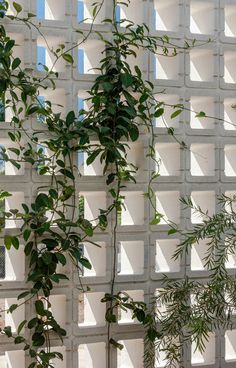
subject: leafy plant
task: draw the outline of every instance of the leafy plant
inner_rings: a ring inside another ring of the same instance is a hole
[[[18,296],[18,303],[11,306],[7,312],[12,313],[23,304],[30,301],[34,307],[34,315],[20,324],[15,335],[7,325],[1,332],[18,344],[23,344],[33,361],[28,368],[52,367],[52,359],[64,359],[59,352],[51,352],[50,341],[55,336],[62,341],[66,332],[55,319],[51,311],[49,298],[55,285],[66,279],[66,274],[58,272],[58,266],[65,266],[69,260],[77,270],[82,292],[87,289],[80,278],[84,268],[91,269],[91,265],[84,255],[82,244],[86,241],[94,245],[93,238],[94,233],[98,228],[102,231],[107,228],[111,214],[116,214],[112,230],[113,264],[110,292],[105,295],[102,301],[107,305],[106,313],[108,344],[108,368],[111,368],[111,346],[123,348],[112,336],[111,324],[117,322],[117,309],[130,310],[146,330],[146,366],[153,366],[155,341],[164,335],[155,318],[145,303],[133,300],[129,295],[122,292],[114,293],[117,270],[117,227],[120,223],[124,197],[121,194],[128,182],[135,183],[136,168],[128,162],[127,157],[130,142],[136,142],[140,136],[140,130],[145,129],[151,140],[147,157],[156,163],[154,144],[155,137],[153,125],[153,120],[164,115],[165,103],[156,100],[152,83],[143,79],[141,70],[137,64],[131,69],[129,59],[136,59],[138,50],[142,49],[154,54],[162,54],[167,57],[175,56],[181,47],[175,44],[166,36],[160,37],[152,36],[146,24],[136,25],[125,19],[126,28],[120,28],[125,20],[116,21],[116,8],[119,3],[128,6],[129,1],[123,2],[113,0],[113,15],[111,19],[104,19],[103,24],[108,26],[111,31],[108,36],[95,32],[105,46],[98,70],[100,74],[96,78],[89,92],[88,102],[91,107],[87,110],[81,109],[77,115],[74,111],[69,111],[64,119],[61,114],[55,113],[50,100],[40,101],[40,89],[55,88],[57,73],[52,71],[60,58],[70,64],[75,63],[70,52],[88,40],[93,31],[93,24],[104,2],[93,4],[93,17],[89,32],[84,34],[81,29],[75,30],[82,38],[81,42],[66,49],[65,45],[59,45],[56,50],[50,49],[55,60],[51,69],[44,65],[42,77],[34,76],[22,67],[21,59],[13,57],[15,42],[6,32],[4,25],[4,18],[25,24],[30,29],[36,29],[47,45],[47,41],[40,28],[33,23],[34,14],[28,13],[25,17],[21,17],[22,9],[20,4],[12,2],[17,15],[7,15],[8,1],[0,2],[0,16],[3,20],[0,29],[0,99],[5,102],[0,111],[11,109],[13,113],[8,134],[14,146],[8,149],[15,155],[14,159],[8,155],[6,151],[1,150],[1,161],[9,162],[18,169],[25,163],[37,170],[39,175],[50,175],[50,183],[39,188],[34,200],[30,205],[22,203],[22,211],[15,209],[1,210],[2,225],[6,217],[11,221],[21,221],[22,225],[14,235],[4,235],[4,244],[8,250],[14,247],[16,252],[23,238],[24,252],[30,266],[26,277],[30,287]],[[87,153],[87,166],[99,159],[103,166],[103,172],[110,197],[110,205],[106,208],[100,209],[97,218],[89,221],[85,218],[83,197],[76,194],[76,181],[78,177],[78,168],[74,165],[73,156],[79,153]],[[156,170],[152,172],[145,197],[149,199],[155,215],[150,221],[151,226],[159,223],[161,216],[156,210],[155,196],[151,185],[159,175]],[[28,119],[36,119],[46,127],[47,139],[42,141],[40,130],[30,134],[25,124]],[[174,105],[171,118],[178,116],[185,108],[181,105]],[[11,194],[2,190],[0,197],[2,202]],[[196,45],[187,43],[181,49],[187,49]],[[174,137],[174,128],[168,128],[168,133]],[[30,335],[22,333],[23,329],[29,329]],[[171,232],[178,231],[171,223]]]

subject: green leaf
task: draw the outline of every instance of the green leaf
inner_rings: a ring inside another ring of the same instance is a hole
[[[63,266],[66,265],[67,261],[66,262],[66,257],[61,253],[56,253],[56,256],[58,260]]]
[[[182,113],[183,110],[177,110],[171,114],[171,119],[173,119]]]
[[[54,189],[50,189],[49,192],[50,196],[54,199],[58,199],[58,192]]]
[[[92,266],[88,259],[87,259],[83,257],[82,256],[79,260],[79,261],[83,267],[84,266],[86,268],[91,270],[92,268]]]
[[[124,73],[120,75],[121,81],[124,87],[126,88],[130,87],[133,83],[134,79],[132,75],[127,73]]]
[[[4,191],[0,191],[0,201],[3,201],[4,199],[12,196],[12,194],[8,192]]]
[[[75,178],[72,172],[66,169],[60,169],[59,172],[63,174],[65,176],[73,180],[75,179]]]
[[[60,280],[57,274],[52,274],[54,275],[50,275],[50,279],[55,282],[58,283],[59,283]]]
[[[45,339],[43,335],[36,333],[34,333],[32,337],[33,342],[33,346],[40,347],[38,346],[43,346],[45,342]]]
[[[28,240],[31,234],[31,230],[27,229],[25,229],[23,233],[23,237],[25,241],[29,241]]]
[[[12,236],[8,235],[5,235],[4,238],[4,243],[7,250],[10,250],[12,243]]]
[[[38,323],[38,318],[35,318],[31,319],[28,323],[27,327],[30,329],[34,328]]]
[[[158,118],[164,114],[164,108],[159,108],[159,109],[155,111],[154,116],[156,118]]]
[[[35,300],[35,308],[38,315],[43,316],[45,315],[45,311],[43,302],[41,300],[37,300],[36,302]]]
[[[36,14],[32,13],[28,13],[27,15],[29,19],[30,18],[36,17]]]
[[[145,317],[145,312],[141,309],[136,309],[134,315],[137,319],[138,321],[142,323],[143,321],[144,323]]]
[[[6,335],[8,337],[12,337],[12,335],[11,326],[6,326],[3,330],[3,331]]]
[[[16,250],[18,250],[20,245],[19,241],[17,237],[12,237],[11,242],[13,246]]]
[[[7,312],[9,313],[13,313],[13,311],[14,311],[18,308],[18,304],[12,304],[9,308]]]
[[[15,336],[14,342],[15,344],[19,344],[24,342],[25,340],[26,339],[22,336],[17,336],[16,338]]]
[[[46,207],[47,208],[49,207],[50,209],[50,204],[48,196],[44,193],[40,193],[36,198],[35,203],[37,210],[39,210]]]
[[[21,60],[19,58],[15,58],[12,63],[12,70],[14,70],[21,64]]]
[[[17,334],[20,334],[27,322],[27,320],[25,320],[23,321],[19,324],[17,331]]]
[[[13,2],[13,6],[18,14],[19,13],[22,11],[22,7],[19,3]]]
[[[26,256],[29,256],[33,248],[33,244],[34,245],[32,241],[28,242],[25,246],[24,252]]]
[[[10,138],[14,143],[16,140],[15,134],[11,133],[13,132],[8,132],[8,134]]]
[[[93,235],[93,228],[91,227],[86,227],[85,230],[86,235],[90,237],[94,236]]]
[[[86,159],[86,164],[89,165],[93,162],[100,153],[100,152],[103,150],[99,149],[94,151],[90,154],[89,153],[87,160]]]
[[[75,63],[74,62],[74,59],[73,58],[70,54],[64,53],[63,55],[62,53],[62,58],[67,62],[71,64]]]
[[[28,291],[26,291],[18,295],[17,299],[19,300],[24,298],[30,294],[30,292]]]
[[[66,122],[67,126],[71,125],[75,120],[76,119],[74,111],[70,111],[67,115],[66,118]]]
[[[148,223],[151,225],[156,225],[160,223],[161,217],[162,216],[156,216]]]
[[[168,231],[168,235],[174,234],[177,233],[177,229],[173,228]]]
[[[137,140],[139,136],[139,132],[138,127],[134,124],[132,124],[129,128],[129,133],[130,137],[133,142]]]
[[[48,265],[52,263],[52,254],[49,252],[45,252],[42,254],[42,258],[45,264]]]
[[[194,116],[197,118],[202,118],[206,117],[206,113],[202,111],[201,111]]]

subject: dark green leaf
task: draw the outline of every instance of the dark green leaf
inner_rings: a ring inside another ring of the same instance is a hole
[[[154,116],[156,118],[158,118],[164,114],[164,108],[159,108],[159,109],[155,111]]]
[[[13,304],[9,307],[8,311],[9,313],[13,313],[13,311],[14,311],[18,308],[18,304]]]
[[[43,316],[45,315],[45,311],[43,302],[41,300],[37,300],[36,302],[35,300],[35,308],[38,315]]]
[[[18,14],[19,13],[22,11],[22,7],[19,3],[13,2],[13,6]]]
[[[26,339],[22,336],[18,336],[14,339],[14,343],[17,344],[23,343],[25,340]]]
[[[74,62],[74,59],[73,58],[70,54],[64,53],[63,55],[62,53],[62,58],[67,62],[71,64],[75,63]]]
[[[21,64],[21,60],[19,58],[15,58],[12,63],[12,70],[14,70]]]

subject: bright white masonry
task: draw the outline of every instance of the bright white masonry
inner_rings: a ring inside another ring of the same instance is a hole
[[[155,144],[156,155],[160,162],[160,176],[154,186],[158,208],[166,220],[173,220],[183,229],[203,220],[189,210],[183,210],[178,198],[183,195],[191,195],[193,202],[202,206],[213,214],[216,210],[216,195],[226,192],[230,194],[236,193],[236,111],[232,107],[236,102],[236,0],[132,0],[128,10],[122,5],[117,11],[117,18],[129,18],[135,22],[148,24],[153,34],[173,36],[180,45],[185,38],[199,40],[204,45],[191,51],[181,51],[176,58],[150,57],[147,52],[138,52],[137,63],[143,71],[143,78],[153,81],[158,99],[168,104],[183,103],[188,110],[171,121],[170,116],[173,110],[167,107],[163,119],[157,119],[154,123],[158,138]],[[185,274],[203,281],[208,277],[203,260],[205,243],[194,246],[184,262],[174,261],[171,257],[179,241],[175,236],[167,237],[165,220],[155,227],[149,228],[149,220],[152,211],[143,197],[154,164],[145,159],[150,138],[144,133],[138,143],[130,145],[129,160],[139,167],[137,185],[129,184],[124,192],[126,209],[121,215],[118,238],[117,277],[116,290],[128,291],[135,299],[150,301],[152,296],[161,288],[162,273],[179,278]],[[70,279],[54,289],[55,295],[51,296],[52,308],[59,321],[68,330],[68,336],[60,348],[58,341],[53,341],[54,348],[66,354],[64,362],[55,364],[55,368],[106,368],[106,327],[104,319],[105,306],[99,302],[104,293],[108,292],[112,265],[111,233],[108,226],[107,232],[96,234],[95,241],[101,245],[100,249],[87,243],[82,245],[84,253],[93,265],[93,271],[83,270],[84,281],[92,290],[83,296],[79,295],[77,274],[68,267],[66,271]],[[75,62],[73,69],[62,60],[53,67],[59,74],[56,91],[40,91],[39,103],[43,104],[46,98],[59,105],[54,107],[56,113],[90,107],[84,101],[95,77],[103,45],[94,35],[85,44],[72,51]],[[26,12],[37,13],[37,21],[50,46],[66,42],[67,46],[79,40],[79,34],[73,31],[83,19],[88,19],[80,26],[88,30],[93,0],[19,0]],[[185,356],[185,367],[233,367],[236,363],[236,325],[234,331],[222,331],[218,334],[212,333],[204,355],[190,347]],[[29,203],[36,194],[38,186],[48,182],[49,176],[39,177],[37,170],[30,170],[26,164],[19,172],[9,163],[0,162],[0,175],[1,188],[13,191],[13,196],[5,202],[5,209],[20,207],[23,201]],[[113,327],[115,338],[125,344],[122,351],[113,350],[113,368],[142,368],[143,341],[141,326],[122,311],[119,316],[119,323]],[[83,199],[85,216],[91,219],[96,217],[99,209],[107,204],[108,197],[103,184],[102,169],[99,159],[87,168],[85,155],[80,152],[76,158],[81,176],[78,182],[78,193]],[[34,68],[37,73],[43,73],[41,64],[53,65],[53,56],[47,48],[44,40],[33,29],[30,33],[27,28],[8,21],[7,29],[18,45],[14,53],[23,60],[25,67]],[[11,251],[7,253],[0,246],[0,302],[3,309],[12,303],[25,284],[25,263],[22,249],[20,256]],[[0,368],[24,368],[28,363],[28,358],[14,345],[0,339]],[[0,321],[1,327],[8,324],[14,327],[32,312],[29,304],[12,315],[3,314]],[[100,23],[103,18],[111,16],[112,0],[105,0],[105,4],[93,28],[105,33],[107,27]],[[175,131],[190,149],[183,150],[167,133],[165,126],[175,127]],[[41,131],[44,118],[39,116],[28,123],[28,129]],[[211,118],[201,119],[189,110],[203,110],[207,115],[226,119],[225,123]],[[10,143],[6,131],[1,130],[0,146],[8,148]],[[4,227],[10,232],[20,225],[7,220]],[[227,264],[228,269],[236,269],[236,257],[231,256]],[[164,367],[166,357],[161,354],[155,368]],[[6,111],[4,118],[1,111],[0,120],[10,121],[12,111]],[[210,37],[213,42],[206,42]],[[130,61],[131,67],[136,63]],[[9,12],[13,12],[11,5]]]

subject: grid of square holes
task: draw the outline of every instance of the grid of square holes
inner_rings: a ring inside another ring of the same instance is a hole
[[[161,287],[160,279],[163,273],[180,279],[184,274],[204,280],[209,276],[202,259],[207,245],[203,242],[193,247],[186,260],[180,263],[171,257],[179,241],[175,236],[167,237],[165,220],[175,221],[182,229],[203,221],[190,211],[183,209],[179,201],[180,195],[191,195],[193,202],[212,213],[216,211],[216,195],[223,192],[229,195],[235,195],[236,165],[236,113],[235,109],[236,71],[236,0],[131,0],[129,8],[121,5],[117,9],[116,18],[128,18],[137,23],[146,22],[153,34],[173,36],[180,45],[184,38],[200,40],[201,47],[179,52],[177,57],[168,59],[161,56],[149,58],[147,54],[139,52],[136,62],[142,70],[144,78],[149,79],[154,83],[156,96],[167,104],[183,103],[188,110],[174,119],[169,119],[173,109],[166,107],[164,117],[153,122],[158,136],[155,146],[156,156],[160,163],[160,176],[155,184],[158,210],[165,216],[159,225],[149,227],[150,209],[143,197],[153,164],[144,157],[150,141],[146,134],[141,135],[139,142],[130,145],[129,160],[139,168],[136,185],[129,184],[124,191],[126,210],[121,213],[118,232],[117,281],[116,290],[128,291],[134,299],[148,301]],[[96,233],[94,239],[102,248],[96,248],[87,243],[82,244],[84,254],[94,266],[92,270],[82,269],[82,277],[92,290],[84,294],[80,294],[77,274],[69,268],[65,270],[70,279],[57,287],[51,297],[52,307],[57,319],[68,330],[68,336],[61,347],[56,340],[53,347],[65,354],[64,362],[55,363],[57,368],[95,368],[106,367],[106,327],[104,319],[105,305],[98,302],[108,290],[112,265],[110,225],[105,233]],[[56,91],[41,91],[39,99],[42,105],[47,98],[55,103],[54,110],[63,114],[71,109],[87,109],[86,93],[95,77],[103,45],[93,36],[72,53],[75,63],[72,69],[62,61],[53,66],[59,75]],[[61,43],[79,42],[79,36],[72,31],[72,26],[89,29],[93,0],[18,0],[25,10],[37,14],[36,19],[51,46]],[[108,199],[102,176],[102,167],[98,159],[88,168],[85,154],[78,152],[78,194],[86,218],[91,219],[96,217],[98,209],[106,206]],[[14,195],[4,202],[5,209],[19,207],[23,201],[30,203],[42,181],[46,183],[51,179],[47,176],[39,177],[37,169],[33,170],[26,165],[18,171],[9,163],[4,164],[0,159],[0,174],[1,188],[11,190]],[[236,327],[231,331],[222,331],[211,335],[204,355],[194,349],[194,345],[186,354],[186,366],[231,367],[236,360]],[[113,368],[141,368],[143,351],[142,329],[128,314],[120,312],[118,325],[113,327],[114,337],[125,345],[122,351],[113,351]],[[34,67],[36,73],[44,73],[42,64],[52,67],[54,60],[43,39],[33,30],[30,35],[25,27],[8,22],[7,29],[18,45],[14,53],[21,58],[25,66]],[[24,253],[21,249],[21,263],[14,251],[6,252],[0,246],[0,304],[3,309],[14,302],[17,294],[16,289],[22,289],[25,284],[25,272]],[[0,366],[14,368],[26,366],[29,358],[14,345],[0,341]],[[1,327],[10,324],[15,330],[17,325],[32,309],[27,303],[24,308],[15,311],[12,316],[2,314],[0,322]],[[103,32],[108,31],[101,21],[111,13],[111,0],[105,0],[103,8],[96,20],[93,28]],[[190,148],[184,150],[167,135],[166,127],[175,127],[175,132]],[[44,121],[42,115],[27,123],[27,129],[42,130]],[[0,149],[12,146],[7,137],[7,130],[1,130]],[[8,122],[13,114],[0,105],[0,120]],[[234,273],[236,267],[235,256],[230,256],[226,267]],[[20,224],[5,220],[5,231],[10,232]],[[197,118],[192,111],[205,111],[208,118]],[[165,366],[165,356],[160,355],[160,359],[156,363],[157,368]],[[10,0],[9,14],[15,12]],[[215,116],[226,122],[211,118]],[[135,61],[129,60],[131,67]],[[207,42],[210,36],[213,42]]]

